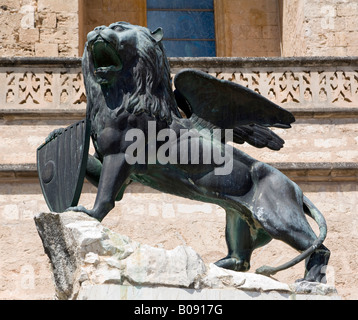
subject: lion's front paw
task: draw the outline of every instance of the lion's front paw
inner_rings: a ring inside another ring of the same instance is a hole
[[[71,211],[77,212],[81,212],[85,213],[91,217],[92,217],[100,221],[102,220],[98,219],[94,211],[88,209],[83,206],[79,205],[80,206],[70,207],[66,209],[66,212]]]

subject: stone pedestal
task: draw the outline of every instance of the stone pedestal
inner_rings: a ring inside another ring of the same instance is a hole
[[[59,213],[40,213],[35,218],[36,227],[42,240],[45,251],[51,262],[57,299],[83,299],[157,300],[244,300],[251,299],[289,300],[294,299],[301,300],[336,299],[340,299],[334,287],[321,284],[303,282],[299,284],[291,285],[279,282],[268,277],[251,273],[236,272],[220,268],[212,264],[206,266],[198,254],[191,248],[187,246],[179,246],[172,250],[153,247],[133,241],[126,236],[113,232],[94,219],[82,213],[71,212]]]

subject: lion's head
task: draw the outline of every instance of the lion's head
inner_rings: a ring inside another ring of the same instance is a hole
[[[160,28],[153,32],[146,28],[129,24],[125,22],[117,22],[107,27],[103,26],[96,28],[88,34],[82,62],[82,66],[88,99],[88,111],[93,113],[94,101],[98,104],[98,99],[102,98],[110,109],[125,108],[128,112],[136,114],[144,112],[168,123],[172,121],[171,112],[179,116],[179,113],[171,86],[169,65],[161,41],[163,33]]]

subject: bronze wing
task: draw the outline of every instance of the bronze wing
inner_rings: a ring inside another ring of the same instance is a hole
[[[261,95],[241,85],[225,80],[220,80],[204,72],[192,69],[184,69],[175,76],[174,83],[176,88],[175,93],[179,108],[181,108],[189,118],[193,114],[209,122],[216,127],[224,129],[233,129],[235,143],[244,143],[245,141],[258,148],[267,147],[273,150],[280,150],[285,141],[267,127],[290,128],[295,119],[291,113],[272,102]]]

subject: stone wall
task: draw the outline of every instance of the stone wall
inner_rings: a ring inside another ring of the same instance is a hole
[[[80,36],[79,45],[80,50],[79,55],[81,56],[87,36],[87,33],[94,29],[96,27],[102,25],[109,25],[118,21],[126,21],[133,24],[147,26],[146,11],[146,0],[132,0],[118,1],[96,0],[80,0],[79,3],[80,8],[79,35]]]
[[[293,0],[288,1],[266,0],[215,0],[215,19],[217,56],[253,56],[349,56],[358,55],[358,29],[357,20],[358,5],[357,1],[338,0]],[[97,26],[123,20],[136,24],[146,25],[146,0],[133,0],[110,2],[106,1],[36,0],[3,0],[0,6],[0,23],[2,27],[0,31],[0,56],[75,57],[82,55],[87,32]]]
[[[78,56],[79,35],[78,24],[78,1],[64,0],[65,1],[47,0],[5,0],[1,2],[0,11],[0,23],[1,27],[0,34],[0,56],[16,56],[59,57],[73,57]]]
[[[282,42],[283,52],[283,56],[358,56],[358,21],[357,17],[358,11],[358,1],[336,0],[292,0],[283,2],[283,20],[282,24],[283,36]]]
[[[339,295],[346,299],[357,299],[358,275],[356,263],[358,249],[358,165],[358,123],[357,58],[245,59],[208,59],[171,59],[172,73],[186,67],[205,70],[218,77],[242,83],[266,96],[294,113],[296,121],[290,130],[275,129],[286,141],[285,147],[278,152],[254,148],[245,144],[237,147],[258,159],[271,163],[299,184],[308,197],[313,201],[326,217],[329,230],[325,244],[332,252],[329,273],[329,282],[337,287]],[[5,84],[0,89],[0,135],[3,151],[0,155],[0,299],[51,299],[54,293],[48,261],[35,228],[33,217],[36,213],[48,211],[40,189],[36,171],[36,149],[53,129],[69,125],[83,118],[85,113],[85,99],[79,59],[12,59],[0,60],[0,82]],[[208,263],[216,261],[226,255],[225,235],[225,213],[220,207],[164,194],[138,184],[129,186],[123,199],[103,221],[105,226],[148,245],[171,249],[179,245],[190,245]],[[296,251],[278,241],[272,241],[266,246],[255,251],[252,260],[252,271],[264,264],[278,265],[297,255]],[[302,262],[291,270],[278,273],[275,277],[284,283],[292,283],[303,275],[304,266]],[[97,190],[86,182],[79,203],[92,208]]]
[[[276,0],[224,0],[215,2],[216,36],[217,52],[217,56],[240,56],[244,57],[275,56],[280,56],[280,38],[278,5]]]
[[[282,56],[305,56],[304,52],[306,47],[306,40],[304,36],[304,0],[292,0],[290,1],[283,1],[282,14],[282,30],[285,30],[282,33]]]

